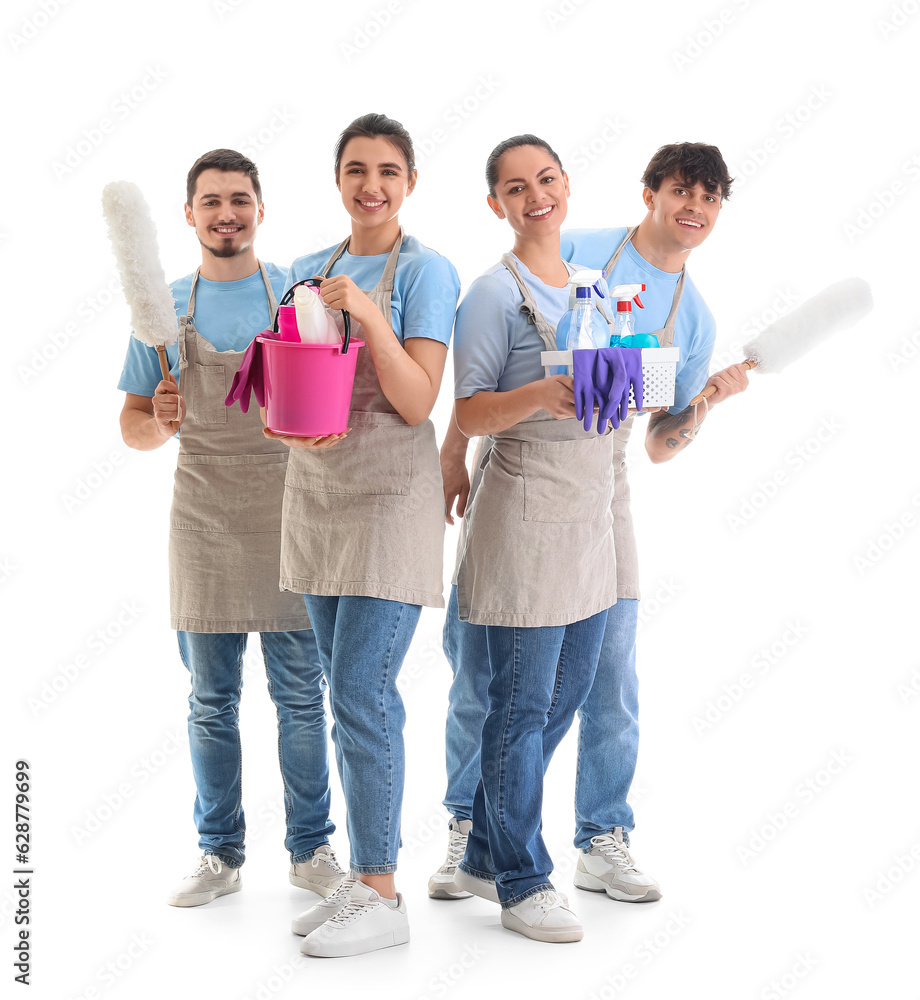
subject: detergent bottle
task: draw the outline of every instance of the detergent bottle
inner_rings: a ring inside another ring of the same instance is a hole
[[[636,335],[632,310],[633,300],[639,308],[644,308],[638,294],[646,290],[646,284],[633,283],[615,286],[610,292],[611,299],[617,299],[617,304],[612,335],[610,339],[610,346],[640,346],[644,347],[659,346],[657,339],[654,335]],[[635,342],[637,336],[643,338],[642,343]]]
[[[338,344],[341,340],[334,321],[326,309],[316,288],[299,284],[294,290],[294,303],[298,331],[302,343],[317,343]]]
[[[603,271],[583,269],[574,272],[570,277],[568,283],[571,287],[570,303],[574,302],[560,320],[556,328],[556,343],[559,350],[595,349],[607,346],[610,334],[608,325],[595,307],[594,294],[604,297],[600,284],[603,277]]]

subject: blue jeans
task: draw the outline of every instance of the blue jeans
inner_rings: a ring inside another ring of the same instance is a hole
[[[638,600],[620,599],[609,610],[595,681],[580,714],[575,806],[576,810],[575,845],[582,850],[589,846],[591,837],[621,826],[628,844],[628,832],[634,828],[633,812],[626,799],[634,776],[638,750],[638,682],[635,666],[635,655]],[[450,691],[446,731],[447,789],[444,804],[450,814],[462,820],[472,820],[474,793],[480,776],[480,736],[488,708],[489,671],[486,627],[459,621],[456,588],[452,587],[444,629],[444,650],[454,675]]]
[[[501,906],[510,908],[535,892],[553,888],[548,877],[554,866],[541,836],[543,776],[552,755],[591,689],[608,611],[604,611],[584,620],[565,626],[530,628],[485,626],[491,674],[488,690],[489,708],[482,728],[481,777],[474,796],[471,830],[461,868],[477,878],[494,879]]]
[[[421,606],[362,596],[331,597],[303,595],[315,631],[320,660],[329,685],[337,763],[346,803],[352,870],[360,874],[384,874],[396,871],[405,768],[403,733],[406,713],[395,683],[421,614]]]
[[[193,772],[197,793],[194,808],[194,819],[203,853],[217,855],[228,867],[239,868],[244,860],[245,819],[242,805],[239,718],[243,656],[247,642],[246,633],[201,633],[177,631],[180,654],[192,680],[188,729]],[[278,750],[283,784],[287,830],[285,843],[294,864],[309,858],[335,829],[329,818],[330,801],[326,727],[323,700],[324,683],[312,630],[260,633],[270,695],[276,707],[278,722]]]

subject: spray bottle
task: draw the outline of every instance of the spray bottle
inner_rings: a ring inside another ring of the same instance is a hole
[[[634,318],[632,312],[632,301],[640,308],[644,308],[638,293],[646,290],[646,285],[635,283],[616,285],[610,292],[611,299],[617,299],[617,305],[612,336],[610,340],[610,346],[658,346],[657,338],[651,337],[655,342],[637,344],[634,340],[635,336]],[[647,339],[649,335],[640,335]]]
[[[594,293],[604,297],[599,283],[603,277],[603,271],[582,269],[574,272],[570,277],[568,282],[574,294],[574,303],[562,317],[556,328],[556,342],[558,350],[594,349],[607,346],[609,342],[610,331],[600,312],[596,309],[593,297]]]

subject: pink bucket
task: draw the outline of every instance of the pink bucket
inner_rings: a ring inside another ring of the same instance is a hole
[[[318,344],[282,341],[259,336],[262,347],[266,424],[272,432],[301,437],[323,436],[346,431],[355,374],[358,351],[364,345],[364,341],[350,340],[344,353],[342,345]]]

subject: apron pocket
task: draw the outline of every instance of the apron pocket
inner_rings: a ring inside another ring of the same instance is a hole
[[[285,472],[288,455],[274,454],[239,456],[204,456],[179,454],[170,522],[173,529],[224,533],[251,533],[280,532]]]
[[[417,429],[409,425],[398,414],[359,412],[350,413],[348,423],[352,429],[347,438],[329,449],[291,451],[286,486],[300,491],[335,495],[373,496],[378,495],[409,495],[412,476]]]
[[[226,424],[228,419],[225,401],[227,393],[226,380],[226,368],[222,365],[203,365],[195,363],[198,390],[191,402],[194,412],[194,417],[200,424]]]
[[[604,445],[604,438],[589,438],[583,441],[571,440],[521,443],[521,466],[524,488],[524,521],[571,523],[592,521],[603,514],[611,502],[611,483],[612,469],[609,448]]]

